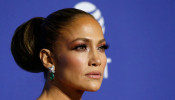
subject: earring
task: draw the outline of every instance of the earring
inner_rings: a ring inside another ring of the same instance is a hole
[[[53,64],[50,68],[49,66],[50,79],[53,80],[54,78],[55,69],[54,71],[55,66]]]

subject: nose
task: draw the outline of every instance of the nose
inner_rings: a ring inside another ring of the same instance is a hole
[[[99,54],[96,52],[93,51],[89,53],[89,60],[88,65],[90,66],[92,66],[96,67],[101,65],[101,62]]]

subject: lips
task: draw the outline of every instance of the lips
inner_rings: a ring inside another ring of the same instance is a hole
[[[98,71],[95,71],[88,73],[85,75],[89,78],[96,79],[100,79],[102,74],[100,74],[102,73]]]

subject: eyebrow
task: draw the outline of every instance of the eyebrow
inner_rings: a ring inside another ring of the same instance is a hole
[[[78,38],[74,40],[70,43],[72,43],[76,41],[81,40],[87,42],[91,41],[90,40],[86,38]]]
[[[79,40],[87,42],[91,41],[90,40],[86,38],[78,38],[74,40],[70,43],[72,43]],[[99,41],[98,44],[102,43],[103,42],[107,42],[105,41],[107,40],[103,39]]]
[[[103,39],[99,41],[98,44],[102,43],[103,42],[107,42],[105,41],[107,40]]]

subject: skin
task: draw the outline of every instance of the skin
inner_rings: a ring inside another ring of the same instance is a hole
[[[38,99],[39,100],[81,100],[82,94],[83,96],[84,91],[96,91],[100,88],[103,78],[103,73],[105,68],[106,62],[106,58],[105,51],[103,47],[106,43],[104,39],[103,33],[101,28],[99,24],[96,20],[89,16],[80,16],[76,18],[75,18],[71,24],[64,29],[62,31],[63,34],[61,34],[59,39],[56,41],[53,52],[47,49],[42,49],[40,53],[40,58],[43,63],[43,64],[47,69],[53,65],[55,66],[55,75],[54,80],[47,79],[45,86],[41,95]],[[93,77],[86,75],[89,73],[94,71],[98,72],[102,75],[98,78],[91,78]]]

